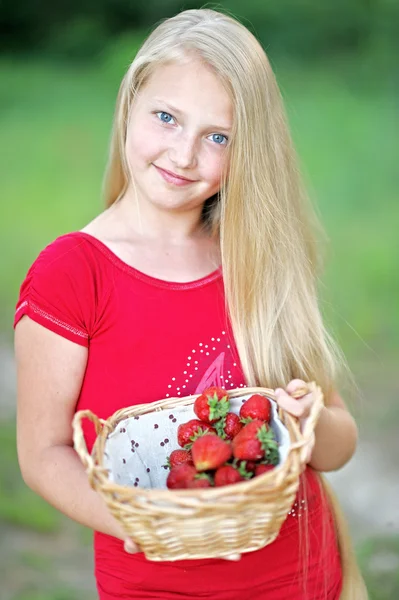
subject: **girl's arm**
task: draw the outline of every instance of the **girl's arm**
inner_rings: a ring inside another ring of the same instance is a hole
[[[309,464],[315,469],[321,471],[331,471],[339,469],[347,463],[352,457],[356,449],[358,437],[358,431],[356,423],[354,419],[346,407],[342,399],[336,391],[327,400],[326,406],[323,407],[315,429],[315,443]]]
[[[88,354],[87,348],[74,343],[48,330],[25,316],[16,326],[15,337],[15,348],[17,367],[17,445],[20,468],[25,484],[68,517],[87,527],[123,540],[125,551],[133,554],[141,551],[131,538],[127,538],[122,528],[111,514],[100,496],[90,487],[83,464],[73,448],[72,429],[71,425],[85,372]],[[225,558],[229,560],[239,560],[240,555],[236,554]]]
[[[15,350],[17,366],[17,445],[20,468],[24,480],[28,486],[56,508],[72,519],[90,528],[121,539],[127,538],[122,528],[109,512],[101,497],[90,487],[83,465],[73,448],[72,431],[72,422],[87,363],[88,350],[48,330],[25,316],[16,326],[15,337]]]
[[[358,432],[356,423],[339,394],[335,392],[326,399],[315,429],[315,442],[309,462],[310,466],[319,471],[331,471],[339,469],[347,463],[353,455],[357,446]],[[311,394],[295,400],[291,395],[296,389],[303,386],[304,382],[300,380],[293,380],[288,385],[286,391],[280,389],[276,390],[277,401],[280,406],[292,414],[302,419],[308,416],[313,400]]]

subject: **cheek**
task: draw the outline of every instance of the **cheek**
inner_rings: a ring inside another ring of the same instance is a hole
[[[142,164],[152,162],[160,152],[162,148],[162,137],[155,133],[153,126],[147,124],[142,126],[133,124],[129,130],[127,137],[126,146],[129,160],[131,164]]]
[[[209,155],[204,163],[203,172],[203,177],[207,180],[210,185],[215,186],[219,186],[221,178],[223,173],[228,167],[228,157],[227,152],[225,153],[222,152],[218,153],[215,152],[213,155]]]

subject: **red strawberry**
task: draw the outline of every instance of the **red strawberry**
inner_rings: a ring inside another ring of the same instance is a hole
[[[267,464],[257,464],[255,470],[255,476],[258,476],[263,474],[275,468],[273,465]]]
[[[234,466],[230,465],[225,465],[218,468],[215,474],[215,486],[223,486],[239,482],[244,480],[244,477],[240,473]]]
[[[202,435],[206,432],[216,433],[215,429],[205,422],[195,419],[191,420],[178,426],[177,435],[179,445],[184,448],[191,445],[191,444],[198,436]]]
[[[180,464],[185,464],[185,463],[193,465],[191,453],[187,450],[181,449],[175,449],[170,455],[168,459],[168,466],[171,468]]]
[[[244,426],[241,422],[239,416],[233,413],[229,412],[228,414],[215,424],[215,428],[219,436],[223,438],[232,440],[239,432]]]
[[[188,485],[189,488],[207,488],[212,486],[213,485],[213,481],[211,477],[207,474],[203,473],[197,473],[193,481],[191,481]]]
[[[271,405],[270,401],[266,397],[259,394],[254,394],[242,405],[240,411],[240,415],[241,419],[245,422],[250,419],[254,420],[257,419],[265,421],[270,423],[271,413]]]
[[[201,395],[197,397],[194,403],[194,411],[199,419],[208,423],[213,423],[227,414],[230,405],[227,392],[223,388],[215,387],[208,387]]]
[[[195,466],[187,464],[182,464],[172,467],[172,468],[167,478],[167,487],[170,489],[182,489],[187,488],[194,479],[197,473]]]
[[[194,441],[192,448],[192,453],[193,461],[197,471],[204,471],[217,468],[226,462],[232,456],[232,450],[230,442],[225,441],[216,435],[211,434],[207,434]]]
[[[237,435],[232,442],[234,458],[245,460],[255,461],[263,458],[271,452],[276,452],[278,447],[274,437],[273,431],[267,424],[260,420],[254,420],[247,424]]]
[[[242,461],[241,465],[243,462],[245,466],[245,469],[249,472],[254,473],[257,465],[258,464],[253,461]]]
[[[254,461],[240,460],[234,459],[233,464],[233,465],[238,467],[239,472],[248,478],[251,478],[255,471],[255,467],[256,467],[258,463]]]

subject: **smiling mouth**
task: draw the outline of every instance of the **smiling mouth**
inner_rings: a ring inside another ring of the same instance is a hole
[[[161,168],[154,164],[157,170],[164,173],[168,176],[174,179],[183,181],[188,183],[192,183],[196,181],[197,180],[192,180],[174,173],[165,169]]]

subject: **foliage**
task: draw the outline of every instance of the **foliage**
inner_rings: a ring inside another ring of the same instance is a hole
[[[357,553],[360,567],[364,576],[370,600],[392,600],[399,597],[399,538],[396,536],[387,536],[385,537],[369,538],[360,545]]]
[[[397,47],[399,19],[399,4],[391,0],[336,0],[332,2],[316,0],[281,0],[277,2],[265,2],[261,0],[223,0],[207,3],[196,0],[149,0],[145,2],[127,2],[123,0],[73,0],[54,3],[49,0],[32,0],[17,9],[14,0],[2,0],[2,15],[0,51],[44,51],[71,59],[79,57],[89,58],[97,55],[108,39],[126,31],[139,28],[148,29],[164,18],[172,16],[183,9],[209,7],[229,12],[241,20],[260,37],[272,55],[284,53],[296,58],[300,57],[315,58],[322,56],[353,53],[380,44]]]
[[[392,125],[394,118],[394,90],[368,71],[363,74],[364,62],[337,64],[333,67],[295,69],[282,61],[278,63],[277,74],[289,114],[292,132],[311,194],[317,204],[330,239],[326,258],[327,268],[321,287],[323,310],[349,357],[362,356],[374,361],[374,352],[382,359],[392,353],[399,340],[399,323],[397,317],[398,278],[394,276],[398,269],[398,255],[392,251],[396,244],[396,223],[399,219],[397,197],[398,177],[393,162],[396,142]],[[3,159],[0,163],[0,173],[6,207],[0,225],[0,244],[2,277],[0,328],[11,338],[13,310],[20,285],[28,267],[42,248],[60,234],[81,228],[101,210],[101,183],[107,156],[107,148],[118,84],[141,36],[128,34],[105,53],[95,67],[61,67],[41,61],[22,63],[4,61],[0,66],[0,77],[5,83],[0,92]]]

